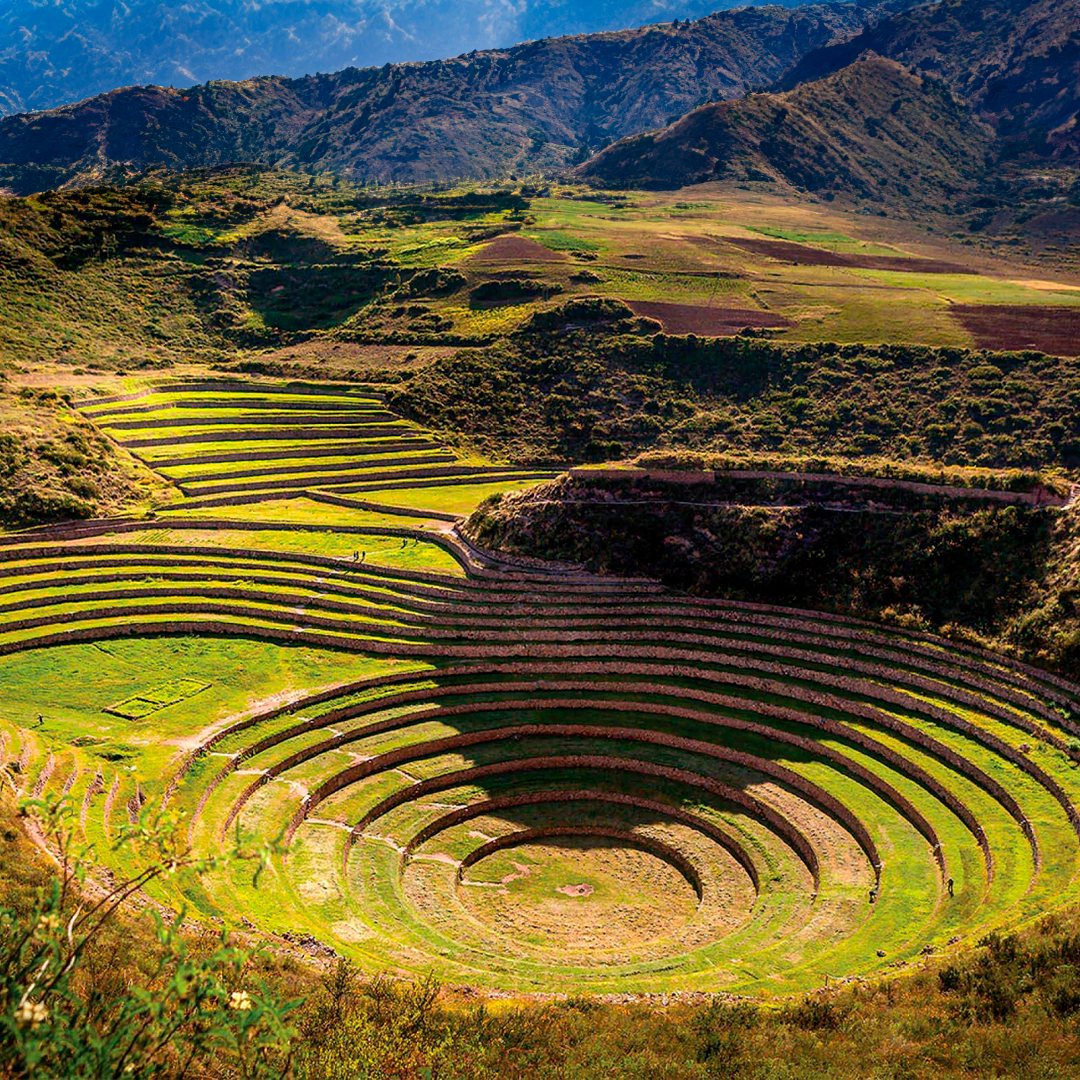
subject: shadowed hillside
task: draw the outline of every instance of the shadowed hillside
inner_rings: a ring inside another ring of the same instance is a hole
[[[1072,673],[1080,657],[1080,627],[1074,602],[1077,573],[1076,548],[1080,518],[1075,507],[1062,511],[987,504],[951,498],[895,505],[881,489],[843,491],[835,485],[790,484],[786,493],[779,482],[718,480],[675,483],[599,471],[596,480],[581,476],[488,500],[469,518],[468,534],[484,546],[518,554],[581,562],[591,569],[621,574],[658,573],[666,583],[691,594],[836,611],[921,628],[972,633],[1041,663]]]
[[[994,126],[1012,155],[1027,152],[1074,160],[1080,152],[1077,112],[1080,107],[1080,14],[1075,3],[1060,3],[1055,0],[946,0],[889,18],[854,39],[820,51],[802,61],[785,79],[785,88],[841,69],[868,51],[890,57],[918,71],[938,77],[973,104],[978,115]]]
[[[21,193],[100,176],[112,164],[136,170],[153,165],[188,167],[244,160],[338,171],[349,177],[407,181],[484,178],[563,165],[575,150],[660,125],[704,101],[733,98],[775,79],[809,51],[851,36],[884,7],[831,4],[794,9],[748,8],[712,15],[696,22],[541,41],[429,63],[394,65],[295,79],[268,76],[239,83],[215,82],[182,91],[156,87],[130,87],[50,112],[9,117],[0,122],[0,182]]]
[[[626,139],[609,148],[579,169],[582,176],[620,187],[672,188],[719,179],[775,181],[829,195],[844,194],[868,200],[930,205],[969,189],[979,179],[992,134],[942,83],[914,74],[893,61],[872,57],[857,62],[828,77],[783,94],[752,94],[741,100],[703,106],[664,130]]]

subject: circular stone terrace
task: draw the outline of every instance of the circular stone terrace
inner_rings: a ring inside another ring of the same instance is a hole
[[[464,500],[546,475],[459,459],[372,396],[344,388],[246,383],[176,383],[85,407],[84,414],[177,486],[177,501],[151,521],[93,522],[3,537],[0,546],[0,657],[6,672],[60,670],[77,651],[183,637],[368,658],[370,671],[350,680],[316,681],[206,721],[197,690],[159,672],[157,691],[112,704],[115,721],[161,744],[134,771],[96,755],[85,739],[56,740],[26,724],[0,724],[0,761],[13,763],[28,795],[67,794],[87,840],[108,840],[151,799],[182,813],[195,851],[215,852],[230,836],[282,845],[257,889],[238,867],[177,883],[157,898],[186,902],[198,914],[279,934],[308,935],[374,971],[433,972],[452,982],[526,991],[724,990],[778,994],[885,968],[1032,918],[1079,898],[1080,689],[1061,678],[968,646],[835,615],[675,595],[654,582],[508,564],[466,545],[453,530]],[[165,738],[164,716],[184,716],[182,738]]]

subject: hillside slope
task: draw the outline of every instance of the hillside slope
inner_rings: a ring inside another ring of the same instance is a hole
[[[617,301],[575,299],[537,315],[495,348],[463,350],[425,367],[389,395],[393,410],[485,453],[538,463],[611,460],[650,449],[798,456],[829,454],[849,459],[872,455],[985,468],[1079,468],[1080,459],[1080,367],[1073,358],[1049,360],[1035,352],[999,352],[890,345],[782,344],[745,336],[715,339],[664,335]]]
[[[622,140],[579,168],[584,178],[619,187],[672,188],[712,180],[772,180],[824,194],[843,194],[876,202],[927,206],[971,188],[981,173],[993,134],[942,83],[916,75],[893,61],[875,57],[858,61],[829,76],[786,93],[750,95],[741,100],[703,106],[663,130]]]
[[[0,14],[0,52],[0,115],[57,107],[123,86],[148,83],[186,86],[212,79],[240,80],[267,73],[296,77],[353,66],[428,60],[482,48],[500,48],[531,39],[626,28],[654,21],[662,14],[690,19],[745,4],[746,0],[681,0],[660,11],[652,0],[584,0],[569,6],[560,0],[536,0],[494,7],[486,0],[276,0],[271,4],[253,4],[243,0],[190,0],[182,5],[155,0],[133,0],[129,4],[84,0],[45,5],[38,0],[12,0]],[[782,0],[782,7],[797,7],[803,0]]]
[[[869,51],[896,60],[915,70],[940,78],[972,104],[979,116],[996,128],[1012,155],[1026,151],[1074,160],[1080,153],[1080,9],[1070,0],[944,0],[937,4],[917,8],[886,19],[855,38],[809,55],[785,78],[782,89],[835,72]]]
[[[889,5],[827,4],[789,10],[779,7],[745,8],[713,15],[696,22],[541,41],[429,63],[396,65],[295,79],[266,77],[239,83],[217,82],[182,91],[150,86],[117,90],[73,106],[0,120],[0,183],[19,193],[100,176],[113,164],[137,171],[151,165],[190,167],[240,160],[341,171],[347,177],[405,182],[487,177],[563,164],[573,149],[655,127],[707,100],[730,99],[773,80],[811,50],[848,38]]]

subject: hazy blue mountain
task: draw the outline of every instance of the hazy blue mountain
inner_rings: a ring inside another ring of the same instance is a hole
[[[240,80],[259,75],[301,75],[417,60],[442,59],[478,49],[498,48],[533,39],[632,27],[677,18],[695,18],[718,10],[763,3],[759,0],[329,0],[93,0],[8,0],[0,4],[0,114],[52,108],[122,86],[151,84],[184,87],[216,79]],[[780,7],[797,7],[801,0],[773,0]]]

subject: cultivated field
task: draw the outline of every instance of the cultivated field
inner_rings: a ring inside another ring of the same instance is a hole
[[[603,297],[640,305],[670,333],[733,335],[747,329],[786,342],[883,343],[1074,352],[1076,334],[1066,332],[1080,312],[1080,279],[1068,235],[1041,244],[984,232],[957,231],[959,220],[944,214],[918,222],[859,213],[813,199],[795,201],[737,185],[708,184],[674,193],[599,193],[570,184],[465,185],[435,190],[362,188],[332,179],[238,167],[176,178],[152,176],[143,188],[6,201],[0,208],[9,255],[0,268],[0,352],[34,366],[44,357],[111,367],[234,360],[323,366],[326,376],[394,368],[409,372],[457,347],[496,343],[538,312],[574,298]],[[102,230],[124,238],[115,251],[94,246]]]
[[[379,394],[335,385],[205,379],[154,384],[120,398],[82,398],[81,412],[175,486],[175,499],[151,519],[94,521],[0,537],[0,757],[28,796],[65,795],[104,866],[120,829],[150,807],[181,813],[196,850],[216,850],[226,835],[281,845],[257,887],[240,871],[174,879],[155,894],[207,921],[255,927],[311,950],[329,947],[376,971],[433,972],[452,982],[519,991],[729,990],[777,995],[904,964],[1075,901],[1080,893],[1080,686],[968,646],[838,616],[675,595],[651,580],[596,577],[569,567],[509,564],[467,544],[454,523],[489,494],[549,475],[462,459],[387,409]]]
[[[530,214],[516,237],[505,236],[481,247],[455,247],[448,229],[437,224],[420,227],[432,239],[425,244],[395,242],[395,251],[406,263],[436,250],[440,235],[445,239],[439,262],[463,270],[472,284],[508,274],[527,280],[531,291],[509,299],[494,310],[463,307],[459,295],[429,303],[458,334],[481,340],[521,324],[546,295],[597,295],[625,301],[673,334],[730,335],[746,328],[764,329],[776,340],[950,345],[1073,354],[1077,336],[1062,332],[1080,312],[1080,282],[1069,262],[1018,275],[1018,252],[998,250],[992,243],[949,235],[946,221],[935,232],[908,222],[883,222],[818,205],[796,205],[729,186],[707,185],[672,195],[632,193],[596,202],[589,194],[570,190],[531,200]],[[376,232],[369,243],[385,239]]]

